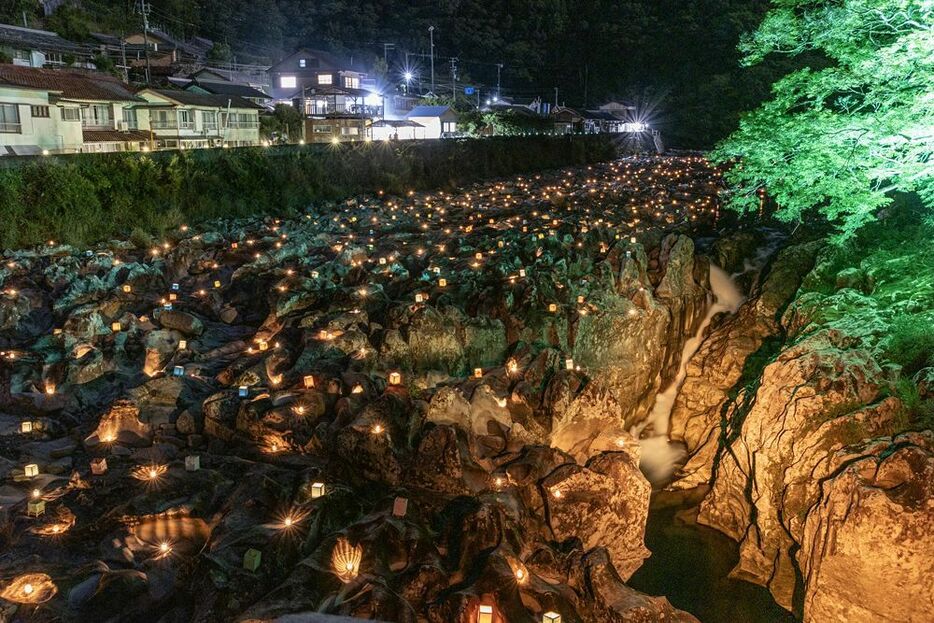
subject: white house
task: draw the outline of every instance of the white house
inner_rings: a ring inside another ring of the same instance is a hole
[[[434,139],[453,136],[457,133],[458,114],[449,106],[416,106],[406,116],[407,120],[417,123],[424,128],[424,135],[420,138]]]
[[[230,147],[260,145],[259,124],[259,112],[263,108],[238,96],[197,93],[189,91],[158,89],[144,89],[137,94],[146,100],[151,129],[159,148],[172,149],[191,149],[230,146]]]
[[[45,67],[64,66],[72,64],[90,68],[94,66],[90,62],[92,55],[90,48],[71,42],[52,32],[4,24],[0,24],[0,51],[4,51],[12,57],[13,64],[21,66],[40,68]]]
[[[42,69],[0,64],[0,155],[15,155],[112,151],[135,151],[151,147],[147,113],[137,108],[145,101],[132,93],[126,85],[113,76],[77,71]]]

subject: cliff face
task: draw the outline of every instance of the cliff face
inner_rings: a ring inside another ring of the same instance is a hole
[[[931,337],[916,328],[931,319],[934,266],[922,232],[900,233],[901,241],[868,241],[856,255],[815,243],[788,247],[776,259],[739,313],[715,329],[693,361],[672,417],[672,436],[686,442],[690,456],[680,488],[710,481],[713,487],[701,506],[699,521],[722,531],[740,542],[740,559],[732,575],[767,586],[779,603],[810,621],[866,620],[919,621],[934,618],[934,568],[929,555],[934,549],[934,506],[931,495],[931,401],[925,394],[931,369],[916,369],[930,360],[912,351]],[[905,340],[908,325],[917,334]]]

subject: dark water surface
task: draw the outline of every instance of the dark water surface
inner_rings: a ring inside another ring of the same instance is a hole
[[[653,553],[627,583],[634,588],[651,595],[663,595],[676,607],[694,615],[703,623],[793,623],[797,620],[787,611],[776,604],[767,589],[753,584],[728,578],[728,574],[738,560],[738,544],[721,533],[696,523],[697,507],[704,492],[696,490],[692,492],[657,492],[653,494],[645,537],[646,545]]]

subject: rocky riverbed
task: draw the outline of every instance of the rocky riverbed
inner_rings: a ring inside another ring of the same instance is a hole
[[[760,231],[718,233],[721,177],[700,157],[632,159],[489,182],[451,191],[367,196],[313,207],[295,218],[222,221],[178,229],[159,241],[114,241],[86,251],[58,245],[4,254],[0,277],[0,621],[270,621],[295,613],[324,612],[389,621],[469,622],[596,621],[695,621],[692,615],[625,583],[651,554],[644,537],[652,487],[640,469],[641,453],[656,451],[645,439],[670,434],[687,452],[672,489],[713,483],[696,519],[741,542],[735,576],[767,586],[780,605],[817,622],[879,610],[838,578],[860,547],[882,537],[896,549],[860,568],[862,585],[930,593],[934,568],[913,556],[932,550],[931,432],[897,417],[902,402],[882,391],[899,371],[877,360],[881,339],[865,343],[816,311],[854,293],[849,281],[817,298],[798,297],[821,266],[822,244],[775,237]],[[712,315],[711,262],[733,275],[743,299]],[[668,432],[652,416],[658,396],[676,382]],[[758,385],[736,393],[765,347],[773,347]],[[917,373],[919,392],[934,386],[930,370]],[[878,620],[925,620],[894,609]],[[835,434],[854,417],[861,433]],[[863,515],[884,511],[884,528]]]

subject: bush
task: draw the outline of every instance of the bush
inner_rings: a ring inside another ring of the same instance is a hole
[[[383,190],[389,193],[446,187],[489,177],[607,160],[617,155],[610,136],[546,137],[410,142],[294,146],[142,153],[90,154],[58,157],[4,160],[0,173],[0,243],[5,247],[25,247],[52,239],[78,245],[126,235],[136,227],[140,232],[157,233],[180,222],[195,223],[219,217],[239,217],[257,214],[283,215],[307,208],[312,202]]]
[[[897,317],[890,327],[890,333],[887,339],[884,354],[891,361],[900,365],[905,376],[910,376],[928,365],[934,365],[934,328],[931,324],[930,320],[920,315]]]

